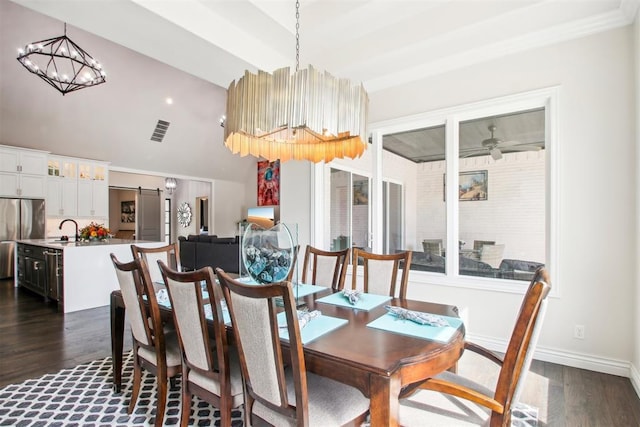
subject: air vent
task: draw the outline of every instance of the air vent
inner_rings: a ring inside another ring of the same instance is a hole
[[[157,142],[162,142],[165,136],[167,131],[170,124],[170,122],[162,120],[158,120],[157,124],[150,139]]]

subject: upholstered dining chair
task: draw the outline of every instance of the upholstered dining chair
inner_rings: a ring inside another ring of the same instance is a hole
[[[143,369],[155,375],[157,379],[157,394],[155,426],[162,426],[167,398],[167,380],[171,378],[173,387],[175,377],[180,374],[182,364],[179,344],[175,332],[165,331],[163,325],[154,289],[149,276],[149,271],[143,258],[134,257],[133,261],[122,263],[113,254],[110,254],[115,269],[132,332],[134,377],[131,399],[128,408],[128,414],[132,413],[135,407],[140,390]]]
[[[411,425],[413,419],[419,419],[427,425],[439,426],[444,425],[469,425],[464,423],[471,417],[476,422],[484,421],[482,417],[488,420],[491,427],[506,427],[511,426],[512,411],[520,396],[542,326],[547,304],[547,299],[551,286],[547,270],[542,266],[536,272],[523,299],[506,352],[502,357],[474,343],[466,342],[465,349],[478,354],[500,366],[496,389],[490,389],[463,376],[447,371],[420,384],[416,384],[406,387],[400,395],[411,397],[401,400],[400,416],[402,424]],[[422,406],[427,410],[419,410]],[[479,410],[484,407],[486,412]]]
[[[236,344],[239,352],[245,391],[245,425],[261,425],[267,423],[274,426],[325,426],[360,425],[364,422],[369,411],[369,400],[357,389],[339,382],[307,372],[303,351],[295,301],[291,283],[287,281],[259,286],[245,285],[233,279],[218,267],[216,273],[222,287],[231,316]],[[276,298],[282,298],[289,337],[289,351],[285,352],[281,347],[277,314]]]
[[[180,260],[179,245],[176,243],[175,243],[153,248],[139,246],[135,245],[131,245],[131,249],[134,257],[143,257],[148,267],[152,283],[162,283],[163,278],[157,263],[158,259],[177,271],[182,271]]]
[[[224,320],[222,291],[216,282],[213,270],[208,266],[198,270],[189,272],[179,272],[170,268],[163,261],[158,261],[169,296],[176,328],[182,352],[182,398],[181,427],[189,426],[192,396],[197,396],[220,410],[221,427],[231,427],[231,410],[243,404],[243,387],[237,354],[228,344]],[[212,328],[207,324],[207,303],[211,310]]]
[[[405,299],[407,290],[408,278],[412,256],[412,251],[406,251],[400,252],[393,254],[375,254],[356,248],[353,249],[352,274],[352,290],[357,288],[358,275],[357,272],[361,261],[363,268],[363,292],[384,295],[395,296],[396,290],[398,272],[402,263],[402,273],[400,282],[399,297]]]
[[[302,283],[324,286],[330,287],[335,290],[343,290],[350,249],[349,248],[337,251],[326,251],[307,245],[303,264]]]

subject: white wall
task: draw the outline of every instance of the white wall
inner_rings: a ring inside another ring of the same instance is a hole
[[[635,55],[635,113],[636,121],[635,125],[636,151],[635,156],[636,174],[635,181],[636,185],[635,194],[637,195],[640,188],[640,148],[640,120],[638,120],[640,115],[640,11],[638,11],[633,28],[634,49]],[[638,394],[640,395],[640,338],[640,303],[640,269],[636,263],[635,300],[635,327],[633,327],[635,339],[632,373],[632,382]],[[640,197],[636,197],[636,227],[635,231],[636,241],[636,252],[640,246]]]
[[[238,234],[238,222],[245,218],[247,213],[246,198],[246,185],[242,183],[238,183],[218,180],[213,183],[213,198],[209,208],[213,215],[213,228],[216,232],[211,234],[216,234],[221,237],[230,237]]]
[[[560,85],[558,159],[560,205],[555,207],[559,213],[559,264],[553,267],[552,281],[561,294],[551,300],[539,347],[547,358],[575,365],[591,366],[595,364],[608,370],[628,374],[628,362],[632,360],[636,337],[630,325],[634,322],[636,308],[634,303],[637,255],[635,238],[630,231],[635,229],[635,137],[633,51],[633,35],[631,26],[584,38],[509,56],[396,88],[371,94],[371,121],[379,121],[545,87]],[[489,341],[507,339],[522,295],[454,288],[414,282],[409,288],[409,297],[442,301],[469,307],[470,315],[469,334]],[[585,325],[585,340],[573,339],[574,324]]]

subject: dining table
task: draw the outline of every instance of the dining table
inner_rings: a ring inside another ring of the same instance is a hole
[[[458,308],[454,306],[422,301],[389,297],[376,306],[363,309],[321,302],[336,292],[327,287],[298,299],[299,305],[310,311],[319,310],[323,315],[346,320],[342,325],[304,344],[304,358],[307,371],[356,387],[370,400],[370,426],[399,426],[399,397],[403,388],[427,379],[453,367],[464,352],[465,327],[462,321],[457,322],[444,339],[429,339],[404,333],[400,323],[394,331],[371,327],[389,314],[385,306],[401,307],[412,311],[437,315],[452,319],[459,319]],[[110,304],[113,376],[114,391],[121,392],[125,312],[124,302],[120,290],[112,291]],[[161,314],[166,321],[172,321],[171,308],[161,306]],[[288,351],[288,341],[281,340],[284,352]],[[396,320],[401,323],[409,320]]]

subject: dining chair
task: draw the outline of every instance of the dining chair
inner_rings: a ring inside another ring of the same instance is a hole
[[[220,287],[216,284],[213,270],[208,266],[192,272],[179,272],[170,268],[162,260],[158,262],[169,296],[182,354],[182,398],[181,427],[189,426],[192,399],[194,395],[220,409],[221,427],[231,427],[231,410],[243,404],[243,387],[237,354],[229,344],[225,327],[223,307],[223,297]]]
[[[364,422],[369,411],[369,400],[358,389],[322,376],[307,372],[305,362],[294,296],[291,283],[287,281],[259,286],[243,284],[233,279],[218,267],[216,272],[226,299],[232,322],[234,335],[240,358],[245,394],[245,425],[261,425],[265,423],[275,426],[325,426],[360,425]],[[279,309],[275,299],[281,299],[286,319],[289,342],[287,351],[283,350],[279,336],[277,313]]]
[[[326,251],[307,245],[303,264],[302,283],[330,287],[335,290],[342,290],[344,287],[344,283],[346,275],[346,267],[349,257],[350,248],[337,251]]]
[[[179,344],[175,332],[164,330],[159,308],[154,290],[144,258],[135,258],[129,262],[120,262],[112,252],[110,256],[115,269],[125,306],[132,333],[134,378],[131,398],[128,408],[128,414],[133,413],[141,387],[142,369],[146,370],[157,377],[157,393],[155,426],[162,426],[167,400],[167,380],[171,378],[172,388],[175,384],[175,378],[181,374],[181,368],[182,364]]]
[[[408,279],[412,256],[412,251],[405,251],[392,254],[378,254],[367,252],[357,248],[353,248],[352,275],[352,289],[356,289],[358,277],[357,271],[361,260],[363,268],[363,289],[365,293],[370,293],[395,297],[398,272],[402,266],[402,274],[400,282],[399,296],[402,300],[406,298]]]
[[[465,349],[477,354],[500,366],[496,389],[490,389],[470,379],[449,371],[444,372],[422,383],[409,386],[402,391],[401,397],[412,397],[401,400],[400,416],[402,424],[411,425],[411,419],[419,418],[427,425],[441,425],[462,424],[464,419],[482,417],[483,413],[477,410],[483,407],[490,411],[486,416],[491,427],[511,427],[512,410],[519,399],[532,358],[543,322],[547,304],[547,297],[552,286],[546,268],[541,267],[536,272],[523,299],[504,358],[472,342],[465,342]],[[419,410],[422,406],[427,410]]]
[[[498,269],[503,258],[505,246],[503,243],[498,245],[484,245],[481,250],[480,255],[480,261],[490,265],[494,269]]]
[[[443,239],[426,239],[422,241],[423,247],[423,251],[426,253],[439,256],[442,256],[443,243]]]
[[[477,251],[481,251],[484,245],[495,245],[495,241],[479,240],[474,240],[473,245],[474,243],[473,249]]]
[[[158,259],[178,271],[182,271],[179,249],[179,245],[176,243],[152,248],[139,246],[131,244],[131,249],[134,257],[143,257],[148,267],[152,283],[163,283],[163,278],[157,263]]]

